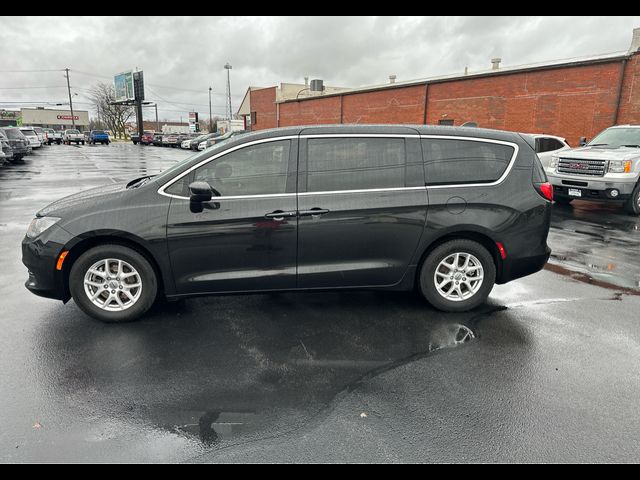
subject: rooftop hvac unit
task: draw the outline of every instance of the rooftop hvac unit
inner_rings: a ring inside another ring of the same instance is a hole
[[[324,91],[324,87],[323,80],[319,79],[312,79],[310,83],[310,90],[313,92],[322,92]]]

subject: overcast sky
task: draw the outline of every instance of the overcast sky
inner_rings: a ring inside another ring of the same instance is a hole
[[[326,85],[350,87],[387,83],[389,74],[396,74],[399,81],[463,72],[466,65],[471,71],[489,68],[491,57],[501,56],[505,66],[628,50],[633,28],[640,27],[640,16],[619,17],[195,17],[60,17],[0,17],[0,109],[68,101],[65,78],[60,70],[68,66],[77,109],[90,109],[86,91],[99,81],[112,83],[113,74],[137,67],[144,70],[147,99],[158,102],[160,119],[185,119],[192,108],[208,117],[208,86],[214,87],[213,112],[223,116],[225,109],[226,74],[223,67],[226,62],[232,63],[231,80],[233,108],[235,112],[248,86],[269,86],[284,82],[303,82],[305,76],[324,79]],[[15,73],[23,70],[56,70],[45,72]]]

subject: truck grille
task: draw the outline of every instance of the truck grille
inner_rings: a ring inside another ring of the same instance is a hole
[[[591,176],[596,177],[601,177],[605,175],[607,166],[607,161],[603,160],[593,160],[577,159],[559,158],[558,171],[560,173]]]

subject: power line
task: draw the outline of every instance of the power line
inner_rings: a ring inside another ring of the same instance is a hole
[[[29,86],[27,87],[0,87],[0,90],[13,90],[32,89],[45,89],[62,88],[66,88],[66,86]]]
[[[42,69],[38,70],[0,70],[0,73],[33,73],[52,72],[61,72],[66,71],[63,69]]]

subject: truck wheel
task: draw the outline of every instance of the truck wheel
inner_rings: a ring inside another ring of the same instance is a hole
[[[640,181],[636,186],[631,196],[625,205],[625,210],[630,214],[636,216],[640,216]]]
[[[421,293],[433,307],[446,312],[464,312],[477,307],[485,301],[493,288],[496,277],[496,268],[493,257],[487,249],[477,242],[464,239],[460,239],[447,242],[437,247],[427,256],[422,265],[419,276],[419,285]]]
[[[154,269],[144,256],[134,250],[124,246],[112,244],[107,244],[95,247],[82,254],[72,266],[69,278],[70,292],[78,307],[87,314],[103,322],[118,323],[136,320],[148,310],[155,300],[157,292],[157,279]]]

